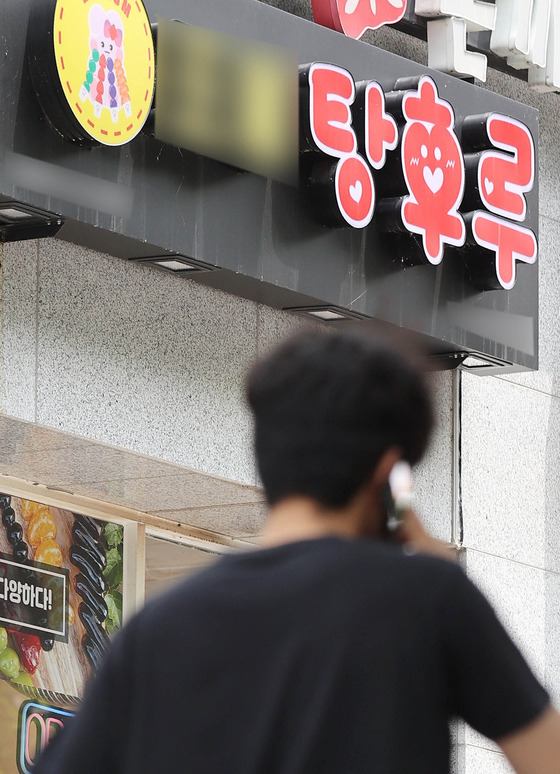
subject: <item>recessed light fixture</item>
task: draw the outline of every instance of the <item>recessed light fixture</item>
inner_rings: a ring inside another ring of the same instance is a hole
[[[204,271],[215,271],[216,267],[200,261],[196,259],[192,259],[186,256],[178,254],[164,254],[166,255],[153,256],[145,258],[136,258],[130,259],[140,263],[147,264],[166,271],[176,274],[187,274]]]
[[[33,217],[31,213],[11,207],[7,207],[0,209],[0,217],[3,221],[8,222],[15,220],[29,219]]]
[[[283,311],[288,311],[321,320],[328,323],[346,320],[360,320],[369,319],[368,316],[340,307],[332,305],[319,305],[321,306],[297,307],[284,308]]]
[[[308,310],[307,314],[326,321],[330,321],[343,319],[347,319],[346,316],[332,310],[328,309],[324,309],[320,310]]]
[[[467,357],[469,353],[463,352],[445,352],[428,355],[425,362],[427,370],[441,371],[446,370],[453,370],[458,368]]]
[[[60,217],[55,214],[26,205],[12,200],[13,201],[0,202],[0,241],[9,242],[53,236],[58,232],[64,222]]]
[[[156,262],[159,267],[167,269],[173,272],[182,271],[190,271],[196,269],[193,265],[181,260],[177,259],[170,259],[166,260],[160,260]]]
[[[512,364],[505,361],[498,360],[486,355],[481,355],[478,353],[474,353],[467,355],[460,367],[465,370],[479,370],[507,366]]]

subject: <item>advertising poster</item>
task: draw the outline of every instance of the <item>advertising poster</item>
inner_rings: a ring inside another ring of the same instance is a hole
[[[27,774],[32,771],[37,755],[77,709],[86,683],[99,666],[113,634],[121,626],[123,581],[123,526],[98,520],[69,511],[0,493],[0,739],[0,774]]]

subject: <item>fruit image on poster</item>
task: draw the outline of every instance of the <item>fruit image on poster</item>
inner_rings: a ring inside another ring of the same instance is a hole
[[[26,774],[32,770],[33,762],[44,746],[64,724],[64,719],[77,709],[87,682],[100,665],[113,633],[120,628],[122,619],[123,555],[123,527],[44,504],[0,493],[0,734],[3,742],[0,746],[0,774]]]

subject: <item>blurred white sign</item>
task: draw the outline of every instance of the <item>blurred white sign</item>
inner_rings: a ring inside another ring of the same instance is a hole
[[[486,55],[467,50],[467,36],[471,31],[492,30],[490,48],[495,54],[506,59],[508,64],[515,69],[528,69],[529,86],[539,91],[560,91],[560,58],[557,53],[557,43],[560,33],[560,0],[497,0],[493,3],[476,0],[415,0],[415,14],[428,18],[428,46],[429,66],[448,73],[465,77],[475,77],[485,82],[487,64]]]

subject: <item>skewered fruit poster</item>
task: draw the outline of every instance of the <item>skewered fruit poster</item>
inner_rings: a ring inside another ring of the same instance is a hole
[[[123,526],[40,503],[0,493],[0,739],[0,774],[30,774],[40,752],[78,707],[85,685],[100,665],[111,638],[122,622],[123,565]]]

